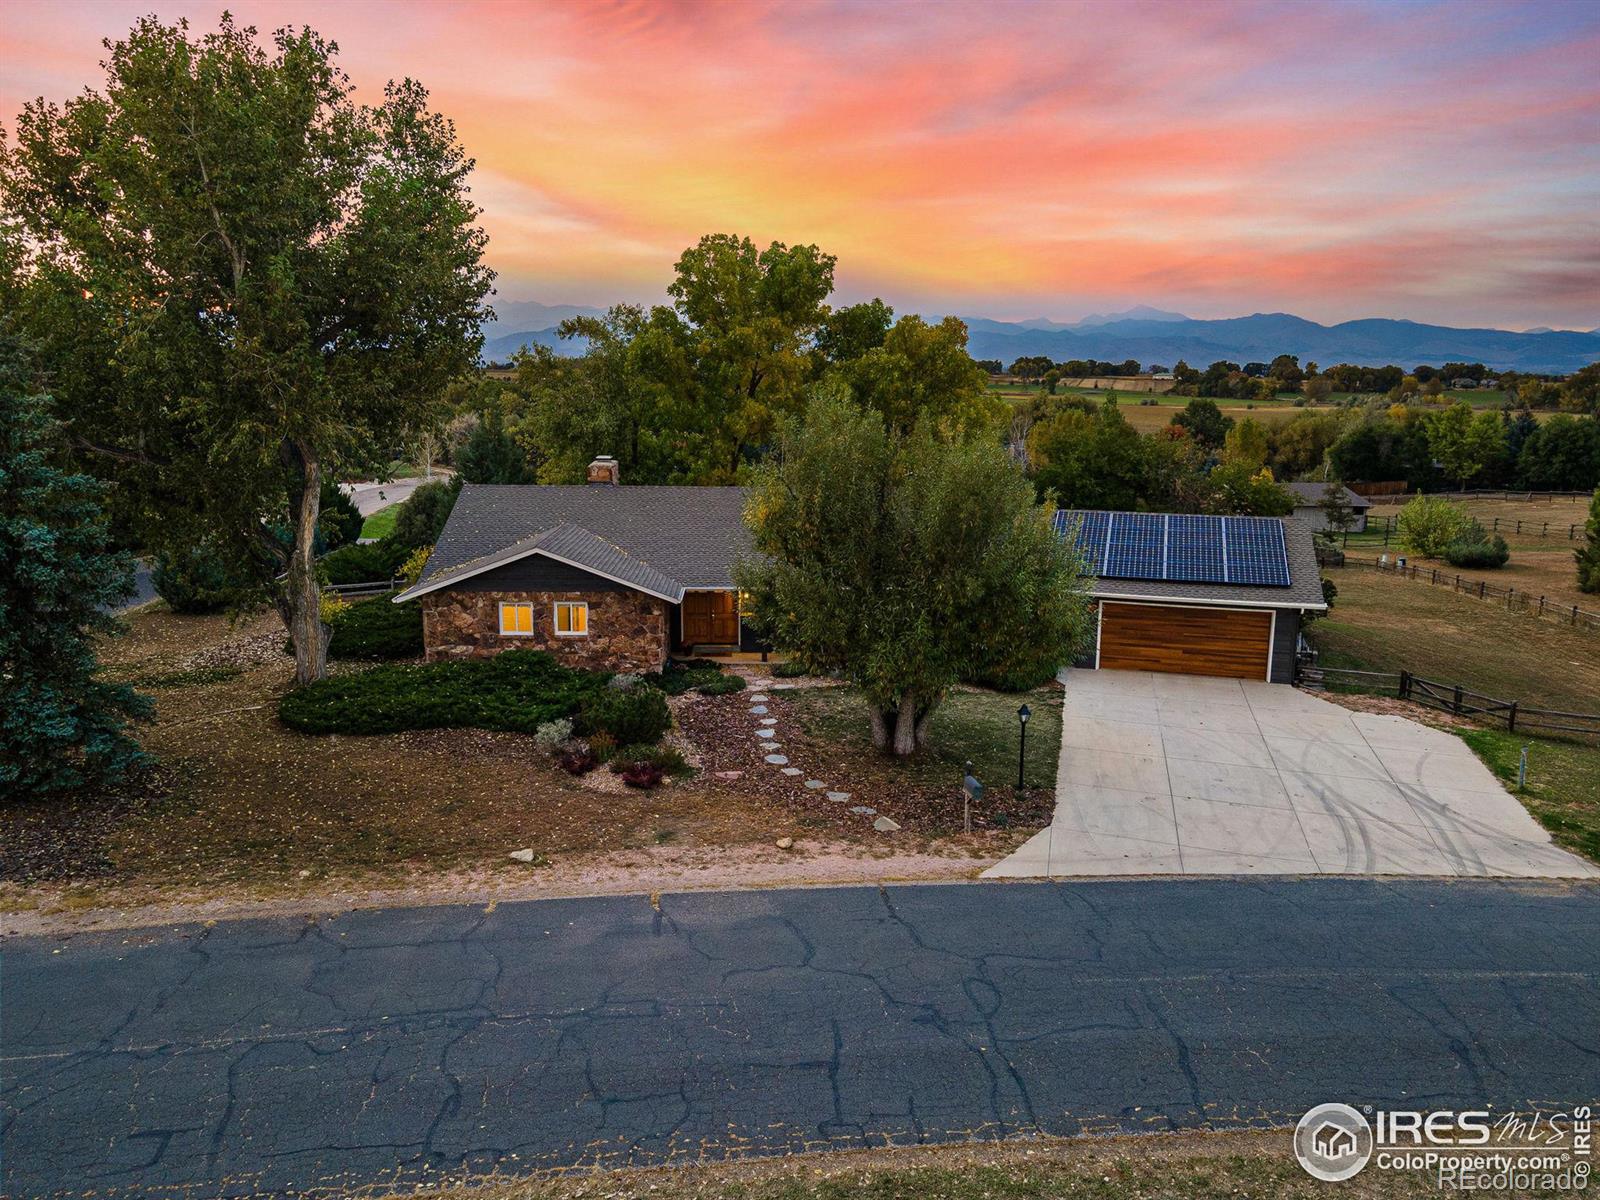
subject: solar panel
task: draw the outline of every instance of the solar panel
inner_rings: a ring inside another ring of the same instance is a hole
[[[1169,555],[1166,579],[1181,582],[1225,582],[1223,544],[1223,518],[1214,516],[1173,515],[1168,518],[1169,532]]]
[[[1227,543],[1225,551],[1228,583],[1274,586],[1288,586],[1290,582],[1282,525],[1278,520],[1258,517],[1233,517],[1226,520]]]
[[[1111,516],[1107,553],[1102,574],[1113,578],[1164,579],[1165,557],[1165,522],[1162,515],[1145,513],[1116,513]]]
[[[1103,577],[1157,581],[1288,587],[1290,578],[1282,523],[1272,518],[1061,510],[1055,514],[1055,527],[1060,537],[1076,526],[1078,546],[1084,551],[1090,571]]]
[[[1103,511],[1086,511],[1058,510],[1054,521],[1058,535],[1065,537],[1069,527],[1076,521],[1078,525],[1077,544],[1085,553],[1094,571],[1099,572],[1103,562],[1108,525],[1111,513]]]

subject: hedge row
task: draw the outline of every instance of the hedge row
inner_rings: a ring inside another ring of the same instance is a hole
[[[422,611],[418,603],[394,604],[389,595],[356,602],[339,612],[332,622],[328,653],[330,658],[349,660],[388,660],[420,657],[424,653]]]
[[[532,734],[541,723],[574,716],[585,700],[604,690],[607,676],[565,668],[544,652],[515,649],[490,658],[379,666],[354,674],[337,676],[291,691],[280,700],[279,717],[292,728],[308,733],[379,734],[426,728],[471,727]]]
[[[543,651],[513,650],[485,659],[468,659],[422,664],[392,664],[330,678],[290,692],[280,701],[279,715],[286,725],[309,734],[380,734],[427,728],[470,727],[533,734],[542,723],[571,718],[584,733],[606,732],[619,744],[653,743],[670,728],[670,714],[661,691],[645,685],[623,691],[606,686],[609,675],[567,668]]]

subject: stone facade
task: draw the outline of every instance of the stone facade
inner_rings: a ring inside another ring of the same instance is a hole
[[[531,648],[550,652],[566,665],[595,670],[651,672],[662,669],[668,655],[671,606],[663,600],[630,590],[570,592],[530,591],[472,591],[447,589],[421,597],[426,655],[429,661],[457,657],[486,657],[511,648]],[[554,602],[579,600],[588,604],[588,634],[580,637],[555,637]],[[533,604],[534,631],[530,637],[500,634],[499,605],[502,601]]]

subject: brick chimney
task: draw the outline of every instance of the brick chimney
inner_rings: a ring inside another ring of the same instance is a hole
[[[620,485],[620,465],[614,457],[607,455],[596,456],[587,469],[587,482],[592,485],[599,484]]]

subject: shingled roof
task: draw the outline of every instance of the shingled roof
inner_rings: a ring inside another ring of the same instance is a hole
[[[677,603],[686,590],[735,588],[731,570],[738,559],[751,551],[751,540],[743,519],[745,489],[734,487],[568,485],[465,485],[439,538],[426,572],[418,583],[395,598],[400,603],[530,555],[541,554]]]
[[[1327,483],[1311,481],[1282,484],[1295,496],[1297,506],[1317,505],[1321,503],[1326,493]],[[1372,503],[1341,484],[1339,485],[1342,502],[1352,509],[1368,509],[1372,507]]]

